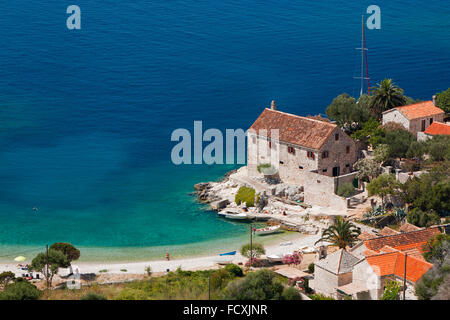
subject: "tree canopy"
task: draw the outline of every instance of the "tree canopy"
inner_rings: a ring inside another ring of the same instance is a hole
[[[357,129],[361,128],[362,123],[366,122],[370,117],[368,109],[363,105],[359,103],[352,97],[346,93],[344,93],[334,98],[331,104],[327,107],[326,111],[326,115],[331,119],[336,121],[337,125],[343,129],[347,132],[351,132]]]
[[[447,113],[450,113],[450,88],[448,88],[448,89],[442,92],[436,94],[437,97],[436,102],[437,106]]]
[[[79,250],[72,245],[73,244],[60,242],[59,243],[55,243],[50,246],[50,249],[57,250],[61,252],[66,255],[68,261],[71,262],[76,260],[79,259],[80,255],[80,250]]]
[[[409,131],[402,129],[398,129],[387,132],[384,141],[386,142],[383,142],[389,146],[389,157],[394,158],[405,158],[408,150],[411,144],[415,139],[413,135]]]
[[[382,112],[386,111],[395,107],[405,105],[407,100],[403,94],[403,90],[394,83],[392,79],[385,79],[379,83],[377,87],[372,87],[373,93],[370,103],[369,107],[373,117],[376,119],[381,119]]]
[[[323,241],[328,242],[340,248],[344,249],[348,246],[352,246],[357,240],[357,238],[361,233],[360,229],[356,227],[352,222],[346,221],[341,217],[337,217],[335,223],[323,231],[320,239],[316,243]]]
[[[48,282],[51,287],[52,280],[54,276],[58,272],[58,268],[66,268],[70,266],[70,263],[67,258],[65,254],[60,251],[52,249],[49,249],[48,254],[48,273],[47,270],[47,258],[46,253],[40,253],[32,260],[31,265],[31,269],[42,273]]]
[[[379,195],[382,201],[382,205],[384,206],[385,198],[388,195],[395,194],[396,190],[400,185],[395,178],[395,176],[390,174],[382,174],[377,177],[370,182],[367,186],[368,191],[370,195]]]

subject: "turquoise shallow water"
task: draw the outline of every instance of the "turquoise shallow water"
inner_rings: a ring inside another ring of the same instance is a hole
[[[358,74],[359,58],[355,49],[360,44],[360,17],[370,3],[366,1],[343,4],[339,1],[266,1],[259,3],[240,1],[77,1],[82,11],[82,31],[68,31],[65,26],[66,4],[55,0],[33,3],[23,0],[0,2],[0,146],[0,259],[8,259],[22,250],[34,250],[56,241],[67,241],[85,249],[86,259],[136,259],[163,256],[168,246],[181,255],[232,249],[246,237],[247,226],[218,219],[189,194],[197,182],[217,179],[233,167],[222,165],[175,166],[170,162],[171,132],[177,128],[193,129],[193,120],[202,120],[204,128],[248,128],[262,109],[274,98],[282,110],[303,115],[322,113],[333,97],[344,91],[357,95],[360,83],[352,78]],[[450,4],[436,1],[382,1],[377,2],[382,11],[382,30],[366,31],[369,53],[369,68],[373,84],[386,76],[391,77],[412,97],[424,99],[447,88],[450,82]]]

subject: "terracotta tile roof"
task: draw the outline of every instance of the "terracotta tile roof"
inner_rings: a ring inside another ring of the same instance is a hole
[[[445,123],[438,122],[434,122],[424,131],[426,134],[433,135],[450,135],[450,125],[445,124]]]
[[[412,224],[405,222],[399,229],[399,231],[404,233],[418,230],[422,230],[423,228],[418,227]]]
[[[410,120],[425,117],[441,114],[445,113],[443,110],[435,106],[432,101],[426,101],[404,106],[402,106],[391,109],[382,113],[386,113],[396,109],[401,112],[404,116]]]
[[[361,233],[358,237],[359,240],[366,240],[376,238],[377,236],[373,234],[369,233],[365,231]]]
[[[372,239],[364,240],[364,243],[367,249],[378,251],[385,246],[396,248],[406,245],[421,243],[425,242],[436,235],[441,233],[438,227],[430,227],[430,228],[392,235],[388,236],[384,236]]]
[[[322,121],[316,120],[266,108],[253,124],[250,128],[256,131],[257,134],[271,138],[271,129],[279,129],[279,140],[285,142],[294,144],[315,150],[319,150],[326,140],[337,127],[337,125]],[[261,130],[267,130],[266,133],[259,131]]]
[[[370,256],[366,258],[367,261],[377,275],[380,276],[394,275],[398,277],[403,278],[405,269],[405,254],[401,252],[393,252],[389,253],[385,253],[377,255]],[[406,262],[406,280],[416,283],[433,265],[427,262],[408,255]]]
[[[380,235],[385,236],[398,234],[401,233],[393,229],[386,226],[387,227],[385,227],[381,230],[379,232]]]

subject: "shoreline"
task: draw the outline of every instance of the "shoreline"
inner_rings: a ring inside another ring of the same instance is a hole
[[[167,269],[174,272],[179,266],[184,270],[201,270],[218,268],[217,260],[223,260],[217,255],[205,255],[207,256],[181,258],[168,261],[164,260],[155,260],[135,262],[84,262],[76,263],[76,261],[72,264],[74,271],[78,267],[80,273],[113,274],[145,274],[145,267],[150,266],[153,273],[167,272]],[[299,234],[299,236],[289,240],[293,244],[282,246],[275,244],[266,245],[266,255],[293,253],[292,252],[304,246],[314,246],[314,242],[320,238],[320,235],[307,235]],[[17,272],[17,262],[5,263],[0,261],[0,272],[9,271]],[[231,256],[232,263],[244,263],[247,259],[237,252],[235,256]],[[128,270],[126,272],[120,271],[124,269]],[[102,270],[108,270],[105,272],[99,272]],[[61,275],[65,274],[64,270]]]

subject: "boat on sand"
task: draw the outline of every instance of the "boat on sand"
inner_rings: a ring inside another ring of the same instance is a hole
[[[279,231],[280,227],[280,225],[276,225],[278,226],[271,226],[263,228],[253,230],[255,231],[255,234],[261,235],[265,235],[274,233]]]

